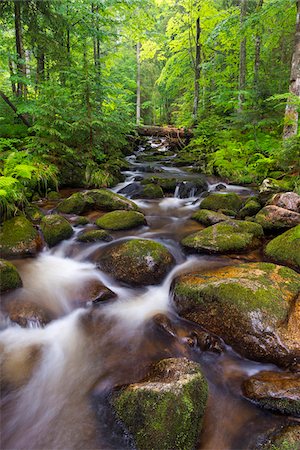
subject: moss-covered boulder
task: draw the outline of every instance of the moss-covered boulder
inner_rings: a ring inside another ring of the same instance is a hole
[[[0,293],[5,292],[12,289],[18,288],[22,286],[22,281],[18,272],[15,266],[11,263],[2,259],[0,259]]]
[[[174,193],[175,190],[178,182],[176,178],[165,178],[156,176],[152,176],[152,177],[145,178],[145,179],[141,181],[141,185],[154,184],[155,184],[159,185],[162,189],[164,193]]]
[[[105,271],[109,273],[118,280],[135,285],[159,284],[174,263],[174,258],[167,248],[161,244],[151,240],[141,239],[135,239],[129,241],[123,242],[115,246],[108,248],[100,260],[100,267]]]
[[[70,224],[67,219],[57,214],[45,216],[41,222],[41,229],[44,236],[46,242],[50,248],[54,246],[64,239],[68,239],[72,236],[73,232],[72,226]]]
[[[227,210],[234,211],[236,214],[242,206],[242,200],[240,196],[235,193],[228,193],[224,194],[218,193],[214,193],[207,195],[203,200],[200,205],[200,209],[204,209],[216,211],[222,210],[226,211]]]
[[[88,230],[78,235],[76,239],[77,241],[87,243],[92,242],[103,241],[108,242],[113,240],[112,236],[111,236],[104,230]]]
[[[264,179],[259,188],[259,192],[262,196],[262,194],[267,195],[272,195],[280,192],[289,191],[291,188],[291,182],[288,180],[277,180],[273,178],[267,178],[265,179]]]
[[[263,236],[263,231],[261,226],[253,222],[229,220],[231,221],[218,223],[207,228],[187,236],[181,242],[183,246],[198,252],[211,253],[228,253],[252,250],[260,245],[260,240]]]
[[[32,224],[24,215],[20,215],[4,222],[0,228],[0,253],[2,257],[16,257],[31,256],[36,254],[41,245],[39,234]]]
[[[210,210],[202,209],[193,214],[191,218],[196,221],[203,225],[208,226],[223,222],[228,220],[228,216],[224,214]]]
[[[300,291],[300,275],[288,268],[268,263],[249,263],[196,273],[192,273],[180,276],[174,282],[172,287],[175,305],[180,315],[201,325],[221,337],[238,352],[251,359],[273,362],[284,365],[296,364],[300,356],[300,301],[297,297]]]
[[[265,255],[273,261],[280,264],[284,264],[300,269],[300,225],[299,225],[291,229],[278,236],[272,240],[268,243],[265,249]]]
[[[147,224],[146,220],[143,214],[136,211],[127,211],[121,210],[119,211],[113,211],[108,213],[96,220],[96,225],[103,229],[110,230],[124,230],[134,228],[143,225]]]
[[[70,220],[73,226],[77,227],[79,226],[83,226],[89,224],[90,222],[88,218],[84,216],[78,216],[73,219]]]
[[[45,309],[33,302],[28,301],[10,300],[5,304],[4,309],[5,313],[9,316],[10,320],[25,328],[42,327],[48,324],[52,319],[51,314]]]
[[[190,450],[194,449],[201,426],[208,395],[208,386],[198,364],[183,358],[170,358],[159,362],[150,370],[150,374],[145,381],[131,385],[113,395],[112,400],[116,413],[134,437],[137,448],[145,450]]]
[[[48,200],[52,201],[57,200],[61,197],[60,196],[58,192],[56,191],[51,191],[47,193],[47,196]]]
[[[299,224],[300,224],[300,214],[296,212],[282,208],[274,205],[270,205],[265,207],[258,212],[255,217],[255,221],[261,225],[266,231],[274,231],[278,230],[291,228]]]
[[[86,209],[87,205],[87,201],[85,197],[83,192],[78,192],[71,195],[71,196],[67,198],[62,200],[57,206],[57,210],[61,213],[68,214],[80,214]]]
[[[34,223],[38,223],[41,221],[45,214],[36,206],[34,205],[30,205],[26,207],[24,212],[25,212],[26,217],[32,222]]]
[[[85,197],[89,203],[93,206],[91,209],[101,210],[105,211],[124,210],[134,210],[132,211],[138,210],[138,207],[133,201],[129,200],[123,196],[106,189],[96,189],[85,192]]]
[[[250,197],[246,202],[239,212],[238,215],[239,218],[243,219],[246,217],[250,217],[256,215],[261,209],[261,205],[257,198],[253,197]]]
[[[243,384],[243,392],[245,396],[263,408],[289,415],[300,417],[300,373],[282,372],[263,371],[248,378]]]
[[[280,193],[275,195],[269,200],[268,204],[273,205],[293,211],[300,213],[300,195],[294,192],[288,192],[284,193]]]
[[[162,188],[159,185],[155,184],[148,184],[144,185],[140,193],[133,197],[136,198],[142,198],[149,199],[162,198],[164,195]]]

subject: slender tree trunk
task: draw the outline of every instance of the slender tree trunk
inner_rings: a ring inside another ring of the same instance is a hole
[[[37,54],[37,84],[38,84],[43,81],[44,81],[45,77],[45,56],[44,52],[40,49],[38,47]]]
[[[239,111],[241,111],[243,107],[244,99],[244,94],[241,92],[244,91],[246,86],[246,39],[244,36],[240,43],[240,50],[239,73],[239,90],[238,105]],[[241,28],[244,24],[246,15],[247,5],[247,0],[240,0],[240,20]]]
[[[257,92],[258,89],[259,78],[260,62],[261,42],[261,35],[258,31],[255,38],[255,52],[254,71],[254,87]],[[261,8],[263,4],[263,0],[259,0],[257,9],[259,12]]]
[[[300,98],[300,0],[297,0],[297,16],[296,23],[295,40],[293,54],[292,59],[290,81],[289,90],[292,95]],[[290,97],[287,102],[285,113],[285,123],[283,133],[283,138],[287,139],[298,134],[298,121],[299,117],[298,111],[298,107],[293,100],[293,97]]]
[[[89,75],[88,65],[87,54],[86,44],[85,42],[84,48],[84,52],[83,59],[84,63],[85,83],[85,99],[87,111],[88,124],[89,132],[89,157],[92,158],[93,138],[92,116],[91,94],[90,90]]]
[[[15,96],[17,91],[15,82],[12,81],[12,77],[14,77],[14,71],[13,64],[11,59],[9,59],[9,68],[11,80],[11,84],[13,96],[14,94]]]
[[[25,115],[21,114],[20,115],[17,111],[17,109],[15,106],[4,93],[3,91],[0,91],[0,96],[6,103],[16,114],[22,121],[27,127],[31,127],[31,124]]]
[[[196,21],[196,44],[195,65],[194,88],[194,92],[193,113],[193,117],[195,123],[197,119],[197,118],[199,102],[200,86],[201,61],[201,45],[200,40],[201,34],[200,17],[198,17]]]
[[[136,121],[137,125],[140,125],[141,117],[141,70],[140,53],[140,49],[141,45],[139,42],[136,47],[137,70],[137,92],[136,111]]]
[[[18,57],[17,68],[18,76],[25,78],[26,76],[25,57],[23,45],[22,35],[21,16],[20,2],[17,0],[15,0],[14,4],[15,24],[16,51]],[[25,98],[27,92],[26,85],[22,81],[18,81],[17,85],[17,89],[16,93],[17,97],[22,97],[22,94]]]

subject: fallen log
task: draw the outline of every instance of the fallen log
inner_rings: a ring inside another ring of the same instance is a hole
[[[154,136],[172,138],[184,139],[188,139],[192,137],[192,132],[190,129],[182,128],[177,128],[168,126],[164,127],[154,126],[149,126],[145,125],[143,126],[139,126],[137,129],[138,134],[142,136]]]
[[[31,127],[31,124],[27,117],[23,114],[21,114],[17,112],[17,108],[15,106],[10,100],[4,93],[3,91],[0,91],[0,95],[2,98],[11,109],[15,112],[17,116],[27,127]]]

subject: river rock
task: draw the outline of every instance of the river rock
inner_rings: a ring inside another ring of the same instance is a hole
[[[0,259],[0,292],[2,293],[12,289],[18,288],[22,286],[22,281],[20,276],[15,266],[11,263],[2,259]]]
[[[153,366],[146,380],[129,386],[113,395],[112,402],[117,415],[123,422],[133,436],[137,447],[144,450],[190,450],[194,449],[201,426],[208,396],[208,386],[198,364],[183,358],[169,358],[161,361]]]
[[[149,199],[162,198],[164,195],[162,188],[159,185],[155,184],[147,184],[143,186],[141,191],[135,196],[132,197],[135,198],[144,198]]]
[[[84,216],[78,216],[73,219],[70,219],[70,221],[74,227],[83,226],[84,226],[90,223],[88,218]]]
[[[300,213],[300,195],[294,192],[288,192],[284,193],[280,193],[273,196],[268,203],[271,205],[273,205],[293,211]]]
[[[22,327],[27,328],[31,328],[42,327],[46,325],[50,322],[52,318],[49,312],[40,306],[35,303],[28,301],[10,300],[6,302],[4,308],[10,319],[12,321],[18,324]]]
[[[143,214],[139,212],[135,211],[126,211],[122,210],[120,211],[114,211],[106,214],[96,220],[96,225],[107,230],[122,230],[131,229],[143,225],[147,224],[146,220]]]
[[[108,242],[113,240],[112,236],[111,236],[104,230],[87,230],[89,231],[85,231],[77,236],[76,240],[80,242],[86,242],[84,243],[92,242],[103,241]]]
[[[290,373],[266,371],[262,371],[252,376],[243,383],[243,392],[245,396],[263,408],[289,415],[300,417],[300,373]]]
[[[68,214],[81,214],[87,207],[87,200],[85,197],[83,192],[78,192],[71,195],[71,196],[67,198],[62,200],[57,206],[57,210],[61,213]]]
[[[283,426],[276,430],[271,432],[264,440],[265,441],[254,450],[300,450],[300,425],[294,422],[287,426]]]
[[[174,263],[174,258],[167,248],[161,244],[151,240],[141,239],[134,239],[119,244],[113,247],[108,248],[100,260],[100,265],[102,269],[112,275],[118,280],[135,285],[159,284]]]
[[[239,218],[242,219],[256,215],[261,209],[261,205],[259,201],[254,197],[250,197],[246,202],[245,204],[239,212],[238,215]]]
[[[141,184],[144,185],[151,183],[159,185],[162,189],[164,193],[174,193],[175,189],[177,185],[177,179],[175,178],[165,178],[154,176],[153,177],[149,177],[141,181]]]
[[[48,200],[52,201],[57,200],[61,197],[60,196],[59,192],[55,191],[51,191],[47,193],[47,196]]]
[[[300,269],[300,225],[299,225],[291,229],[278,236],[272,240],[268,243],[265,249],[265,255],[273,261],[280,264],[284,264]]]
[[[199,179],[191,181],[181,181],[177,186],[177,196],[180,198],[187,198],[196,196],[208,189],[208,185],[205,179],[200,177]]]
[[[259,188],[259,192],[261,197],[267,198],[267,196],[270,196],[277,193],[285,191],[289,191],[291,186],[290,187],[290,182],[283,180],[278,180],[271,178],[267,178],[265,179],[264,179]]]
[[[73,231],[72,227],[68,221],[68,220],[61,216],[56,214],[45,216],[41,222],[41,229],[45,239],[50,248],[54,246],[60,242],[65,239],[69,239],[73,235]]]
[[[86,282],[79,291],[74,299],[74,303],[80,304],[84,304],[88,302],[92,302],[94,304],[98,303],[115,298],[116,294],[99,280],[91,280]]]
[[[243,202],[239,195],[235,193],[228,193],[224,194],[218,193],[209,194],[206,198],[204,198],[200,205],[200,209],[204,209],[216,211],[232,211],[235,213],[237,213],[241,207]]]
[[[28,221],[24,215],[20,215],[4,222],[0,228],[0,253],[2,257],[16,257],[31,256],[36,254],[41,245],[41,241],[38,233],[30,221]]]
[[[26,216],[30,221],[34,223],[38,223],[41,221],[45,214],[36,206],[34,205],[30,205],[25,208],[25,214]]]
[[[218,223],[207,228],[187,236],[181,242],[183,246],[198,252],[211,253],[223,253],[247,251],[257,248],[260,244],[260,240],[263,236],[263,231],[261,226],[252,222],[231,220],[224,222]]]
[[[191,218],[204,225],[207,226],[213,225],[218,223],[223,222],[228,220],[228,216],[224,214],[210,210],[202,209],[193,214]]]
[[[238,352],[250,359],[271,362],[284,365],[293,365],[300,361],[300,301],[297,297],[300,291],[300,275],[291,269],[269,263],[249,263],[201,272],[197,272],[179,276],[173,283],[172,287],[175,305],[180,315],[201,325],[211,332],[221,337]]]
[[[274,205],[270,205],[265,207],[258,212],[255,217],[256,222],[260,224],[266,231],[272,231],[290,228],[300,224],[300,214],[296,212],[292,211]]]

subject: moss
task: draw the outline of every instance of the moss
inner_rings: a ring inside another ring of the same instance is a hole
[[[146,224],[145,218],[143,214],[135,211],[126,211],[123,210],[119,211],[115,211],[108,213],[96,220],[96,224],[101,228],[112,230],[122,230],[129,229]]]
[[[35,254],[37,252],[39,244],[37,231],[24,215],[20,215],[3,223],[0,230],[0,252],[3,257],[9,257],[31,255]]]
[[[81,214],[84,210],[86,206],[86,201],[83,193],[80,192],[72,194],[69,198],[64,199],[58,204],[57,209],[60,212],[66,214]]]
[[[56,200],[60,198],[60,196],[58,192],[54,191],[50,191],[47,195],[48,200]]]
[[[19,275],[15,266],[9,262],[2,259],[0,259],[0,292],[4,292],[13,289],[18,288],[22,286],[22,281]]]
[[[255,221],[261,225],[267,231],[287,229],[299,224],[300,218],[300,214],[296,213],[297,212],[287,210],[283,208],[278,207],[274,205],[268,205],[262,209],[257,213],[255,217]]]
[[[44,213],[36,206],[34,205],[30,205],[26,207],[24,212],[25,212],[26,217],[31,221],[35,223],[39,223],[42,219],[44,217]]]
[[[300,224],[270,241],[267,245],[265,249],[265,253],[267,257],[278,263],[287,264],[299,269],[300,267]]]
[[[73,235],[73,230],[69,222],[63,217],[57,214],[45,216],[41,222],[41,229],[43,233],[45,240],[50,247],[52,247],[61,241],[69,238]]]
[[[203,209],[200,210],[193,214],[192,219],[206,226],[208,226],[224,221],[228,220],[228,217],[225,215],[214,211]]]
[[[84,216],[79,216],[73,221],[73,225],[76,226],[82,226],[86,225],[90,223],[88,218]]]
[[[232,211],[236,213],[240,209],[242,205],[242,200],[237,194],[233,193],[222,194],[214,193],[209,195],[202,201],[200,205],[200,209],[206,209],[215,211],[222,210],[228,210]]]
[[[77,241],[82,242],[90,242],[103,241],[101,240],[108,242],[112,240],[113,239],[106,231],[102,230],[90,230],[92,231],[87,231],[81,234],[77,237]]]
[[[259,399],[258,405],[262,407],[269,410],[282,413],[283,414],[300,417],[300,400],[274,398],[270,397],[262,399]]]
[[[139,196],[143,198],[150,198],[148,199],[157,198],[161,198],[164,196],[163,191],[161,187],[155,184],[148,184],[144,186],[142,191]]]
[[[106,189],[97,189],[88,191],[84,195],[85,200],[93,207],[90,209],[97,209],[105,211],[124,210],[131,210],[135,211],[138,210],[138,206],[135,203],[120,195],[112,192]]]
[[[160,186],[164,192],[172,193],[175,191],[177,184],[178,183],[176,178],[161,178],[157,176],[153,176],[145,179],[141,181],[141,185],[154,184],[156,184]]]
[[[239,212],[239,218],[243,218],[242,219],[248,216],[253,216],[257,214],[260,210],[261,209],[261,205],[257,199],[250,197],[246,202],[244,206]]]

